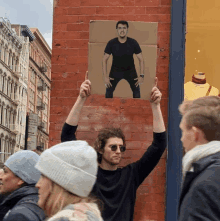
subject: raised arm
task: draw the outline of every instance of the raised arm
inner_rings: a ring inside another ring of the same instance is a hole
[[[69,114],[66,120],[66,123],[72,126],[77,126],[79,119],[81,111],[86,100],[89,95],[90,95],[91,91],[91,83],[88,79],[88,72],[87,70],[85,80],[82,84],[80,88],[79,96],[78,97]]]
[[[160,106],[160,103],[162,95],[158,88],[157,87],[157,78],[155,78],[155,84],[153,88],[152,89],[150,100],[151,105],[153,114],[153,141],[151,145],[149,146],[147,150],[141,158],[141,159],[134,163],[133,165],[136,183],[138,187],[143,181],[151,172],[155,167],[158,163],[167,145],[167,139],[166,135],[164,122]]]
[[[91,90],[91,83],[88,79],[88,72],[87,70],[85,80],[82,84],[80,88],[79,96],[78,97],[69,114],[63,126],[61,134],[61,142],[76,140],[75,132],[76,132],[77,127],[81,111],[85,102],[87,98],[90,94]]]
[[[153,114],[153,132],[157,133],[161,133],[165,131],[165,127],[163,118],[161,110],[160,103],[162,95],[160,91],[157,87],[157,84],[158,80],[159,79],[155,78],[155,85],[152,89],[150,100],[152,110]]]

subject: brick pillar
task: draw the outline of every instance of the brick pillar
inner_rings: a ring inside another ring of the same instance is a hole
[[[52,65],[52,84],[50,114],[50,137],[49,146],[59,143],[62,126],[68,114],[78,95],[79,86],[84,80],[85,73],[88,68],[89,20],[121,20],[151,22],[158,22],[158,54],[156,74],[159,80],[158,85],[163,94],[161,105],[165,123],[167,122],[168,84],[169,47],[170,23],[170,14],[171,0],[134,0],[130,1],[116,0],[77,0],[73,1],[63,0],[62,1],[54,0],[53,34]],[[86,140],[92,145],[100,129],[109,125],[121,127],[125,133],[127,144],[127,150],[121,165],[123,166],[133,162],[141,157],[153,140],[152,131],[152,116],[149,101],[136,99],[122,99],[116,98],[106,101],[106,99],[96,95],[92,95],[87,101],[83,109],[79,123],[77,138],[82,140]],[[136,221],[144,221],[149,220],[160,221],[164,220],[165,210],[165,194],[166,152],[158,165],[138,189],[134,219]]]

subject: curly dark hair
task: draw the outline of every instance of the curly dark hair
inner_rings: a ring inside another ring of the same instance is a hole
[[[101,163],[102,159],[102,154],[99,153],[100,150],[104,150],[104,148],[106,144],[108,139],[111,138],[115,137],[120,138],[123,140],[123,145],[125,146],[126,144],[125,139],[125,135],[124,135],[122,130],[119,128],[109,127],[111,128],[105,128],[101,130],[100,131],[97,138],[96,139],[94,144],[94,148],[96,151],[98,155],[98,163]]]
[[[129,27],[128,22],[123,20],[119,20],[121,21],[118,21],[116,25],[116,29],[117,29],[119,24],[126,25],[128,29]]]

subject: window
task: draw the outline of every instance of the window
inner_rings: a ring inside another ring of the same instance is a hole
[[[11,113],[12,115],[11,111],[8,111],[8,126],[10,129],[11,119]]]
[[[8,109],[6,107],[5,111],[6,109],[5,114],[6,112],[5,121],[5,126],[8,127]]]
[[[14,113],[13,118],[13,124],[15,124],[16,115]]]
[[[0,152],[1,154],[3,150],[2,149],[2,139],[0,137]]]
[[[47,117],[48,106],[45,102],[45,106],[44,113]]]
[[[5,48],[4,59],[5,64],[6,62],[7,50]]]
[[[1,122],[0,122],[3,126],[3,109],[4,111],[3,106],[1,106],[1,120],[0,118]]]
[[[46,85],[46,89],[44,93],[47,98],[48,98],[48,91],[49,89]]]
[[[8,92],[6,92],[9,97],[10,85],[10,80],[8,78],[7,91]]]
[[[7,78],[5,76],[5,81],[4,84],[5,82],[4,86],[3,91],[5,93],[7,93]]]
[[[35,83],[36,75],[34,71],[32,69],[31,74],[31,81],[35,86]]]
[[[4,75],[2,78],[2,92],[4,92],[5,79]]]
[[[13,100],[13,96],[12,98],[13,94],[13,83],[11,81],[11,89],[10,96]]]
[[[30,94],[29,97],[30,103],[31,101],[34,105],[35,99],[35,94],[33,90],[31,89],[29,89]]]

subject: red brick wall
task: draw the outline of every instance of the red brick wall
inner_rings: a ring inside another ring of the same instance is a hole
[[[163,98],[161,102],[162,110],[165,121],[167,124],[168,82],[169,48],[170,24],[170,14],[171,0],[82,0],[55,0],[54,4],[53,37],[52,62],[52,82],[50,126],[50,146],[60,142],[60,135],[62,126],[68,114],[78,95],[79,85],[83,82],[85,73],[88,68],[88,57],[89,23],[90,20],[120,20],[153,22],[158,22],[158,43],[157,76],[159,80],[158,85],[163,94]],[[125,154],[121,166],[125,165],[139,159],[146,150],[152,141],[152,115],[149,102],[144,100],[126,99],[115,98],[107,101],[99,96],[93,94],[86,102],[81,115],[77,136],[78,139],[85,139],[92,145],[100,129],[108,125],[121,126],[126,136],[128,149]],[[135,221],[144,221],[149,220],[160,221],[164,220],[165,208],[165,176],[166,152],[155,169],[138,189],[135,211]]]

